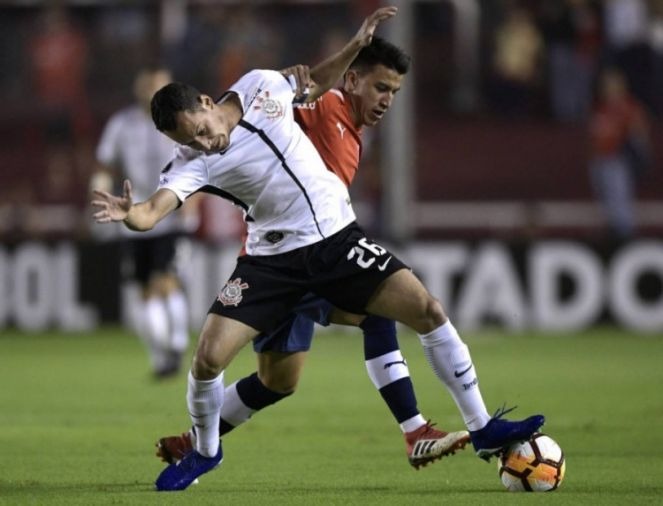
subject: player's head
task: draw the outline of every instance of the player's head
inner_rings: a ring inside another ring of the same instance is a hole
[[[134,80],[133,89],[134,96],[137,101],[145,110],[149,110],[152,96],[160,89],[172,81],[172,76],[169,70],[162,67],[151,67],[149,68],[144,68],[138,72]]]
[[[154,95],[151,101],[151,112],[153,121],[157,129],[165,134],[176,142],[207,153],[219,152],[226,148],[229,142],[230,129],[227,117],[208,95],[204,95],[194,87],[185,83],[174,82],[163,87]]]
[[[371,126],[379,122],[392,103],[394,97],[400,88],[402,79],[409,69],[410,63],[410,58],[403,50],[379,37],[374,36],[370,44],[362,49],[350,66],[344,77],[344,89],[356,98],[355,109],[358,126],[364,125]]]

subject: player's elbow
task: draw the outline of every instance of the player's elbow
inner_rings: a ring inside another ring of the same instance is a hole
[[[129,229],[133,231],[140,232],[146,232],[152,229],[156,223],[156,220],[148,219],[142,216],[141,219],[137,219],[131,216],[127,216],[127,217],[124,221],[124,225]]]
[[[125,220],[124,223],[127,228],[133,231],[140,232],[146,232],[152,229],[154,225],[143,223],[136,223],[130,222]]]

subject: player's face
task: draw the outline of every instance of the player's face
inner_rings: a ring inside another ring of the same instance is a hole
[[[376,65],[369,71],[363,71],[349,70],[347,76],[344,89],[357,98],[357,118],[360,126],[372,126],[378,123],[391,105],[396,94],[400,89],[403,76],[396,71],[381,65]]]
[[[177,129],[173,131],[166,131],[165,134],[176,142],[210,154],[216,153],[224,150],[228,147],[230,134],[229,123],[222,109],[215,105],[209,96],[201,95],[201,108],[194,111],[181,111],[176,114]]]

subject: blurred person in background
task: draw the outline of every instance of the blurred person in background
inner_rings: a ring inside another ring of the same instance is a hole
[[[86,85],[88,66],[89,43],[86,37],[71,21],[64,6],[56,4],[44,10],[39,28],[35,30],[27,48],[29,58],[32,83],[35,96],[47,122],[48,144],[67,143],[76,138],[83,138],[90,129],[91,123],[88,95]]]
[[[181,216],[172,214],[150,232],[140,234],[129,230],[125,227],[121,228],[126,244],[125,266],[130,263],[131,276],[140,286],[142,303],[140,308],[132,308],[138,333],[147,348],[155,377],[162,378],[177,374],[188,345],[188,304],[180,281],[174,268],[177,241],[183,231]],[[136,103],[114,114],[105,126],[97,148],[97,157],[100,167],[92,178],[90,187],[112,189],[115,183],[129,177],[133,182],[135,195],[140,199],[147,199],[156,188],[161,171],[172,159],[174,143],[155,129],[150,116],[150,100],[156,91],[172,81],[170,71],[156,67],[142,69],[135,78],[133,91]]]
[[[591,146],[590,175],[593,189],[603,208],[612,236],[619,241],[629,240],[635,233],[634,203],[636,182],[650,166],[649,124],[645,108],[630,92],[625,74],[617,68],[611,67],[602,71],[599,77],[597,96],[589,127]]]
[[[650,56],[649,40],[650,18],[648,0],[605,0],[603,4],[605,45],[604,64],[619,67],[627,78],[632,93],[647,104],[651,103],[649,84],[652,76]],[[654,90],[655,94],[660,94],[661,90]]]
[[[586,120],[591,106],[592,82],[595,76],[596,66],[601,46],[599,5],[589,0],[552,0],[543,3],[540,8],[540,22],[546,45],[551,110],[554,118],[561,121],[571,121]]]
[[[495,46],[493,58],[493,74],[491,90],[492,100],[497,111],[507,116],[522,116],[530,112],[536,88],[540,84],[541,70],[541,58],[543,54],[543,39],[529,11],[521,6],[513,5],[506,10],[504,22],[497,28],[495,35]]]

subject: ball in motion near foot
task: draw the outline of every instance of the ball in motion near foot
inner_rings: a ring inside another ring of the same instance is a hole
[[[527,441],[513,445],[500,456],[498,462],[499,475],[504,486],[510,491],[551,491],[557,489],[564,479],[566,464],[562,449],[553,439],[544,434],[536,433]]]

